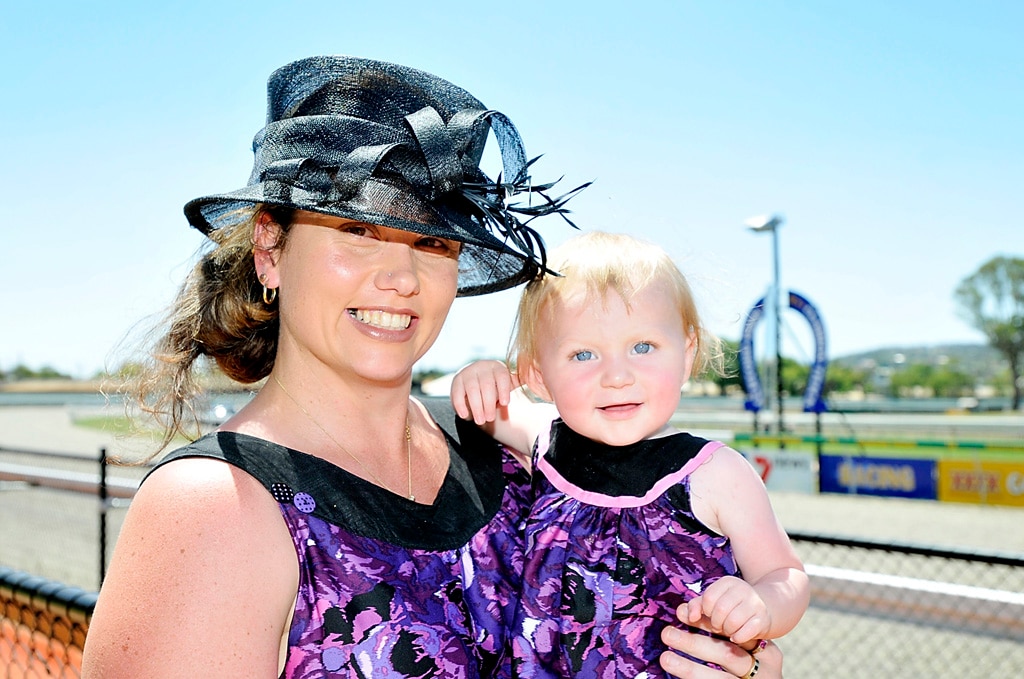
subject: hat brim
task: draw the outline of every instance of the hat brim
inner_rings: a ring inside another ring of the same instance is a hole
[[[192,226],[207,235],[218,229],[244,221],[259,204],[313,212],[460,242],[458,296],[472,296],[506,289],[532,280],[540,270],[536,262],[480,226],[465,210],[451,207],[442,202],[428,202],[421,200],[406,186],[397,186],[401,181],[390,181],[374,178],[363,182],[357,194],[348,200],[325,202],[320,194],[310,193],[297,186],[283,186],[277,181],[258,182],[232,192],[201,197],[188,202],[183,211]]]

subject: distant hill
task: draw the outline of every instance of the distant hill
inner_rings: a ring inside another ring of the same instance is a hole
[[[947,364],[962,372],[982,377],[987,377],[1001,372],[1007,369],[1006,360],[993,348],[984,344],[954,344],[930,346],[903,346],[887,347],[864,352],[831,358],[830,362],[852,368],[877,367],[890,367],[898,369],[901,365],[920,364],[942,365]]]

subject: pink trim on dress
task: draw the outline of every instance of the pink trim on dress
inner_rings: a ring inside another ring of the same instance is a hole
[[[584,490],[568,481],[552,467],[542,454],[537,455],[536,466],[556,489],[575,499],[594,506],[614,508],[630,508],[644,506],[654,501],[673,486],[679,483],[710,458],[715,451],[726,445],[720,441],[708,441],[696,455],[679,470],[661,479],[643,496],[612,496]],[[540,445],[550,441],[542,441],[543,436],[538,438],[538,450],[547,450]]]

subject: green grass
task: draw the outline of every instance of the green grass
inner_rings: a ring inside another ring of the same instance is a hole
[[[82,428],[102,431],[120,436],[133,435],[140,433],[137,427],[128,416],[91,416],[89,417],[82,417],[74,419],[74,425]]]
[[[123,415],[104,415],[75,418],[74,425],[82,428],[96,430],[111,434],[117,437],[143,438],[159,442],[162,434],[157,427],[143,427],[138,421]],[[174,443],[186,443],[192,440],[178,434],[174,439]]]
[[[857,439],[845,437],[825,437],[821,444],[821,451],[824,455],[949,460],[983,460],[1014,462],[1024,459],[1024,442],[1010,441],[979,441],[871,439],[864,439],[858,443]],[[776,448],[779,442],[775,437],[767,436],[754,437],[749,434],[737,434],[733,445],[747,449],[757,447]],[[786,450],[815,452],[818,447],[814,437],[784,437]]]

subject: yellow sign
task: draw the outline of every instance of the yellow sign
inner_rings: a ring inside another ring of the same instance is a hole
[[[965,460],[939,460],[938,465],[939,477],[938,500],[945,501],[1020,506],[1024,507],[1024,460],[1015,463]]]

